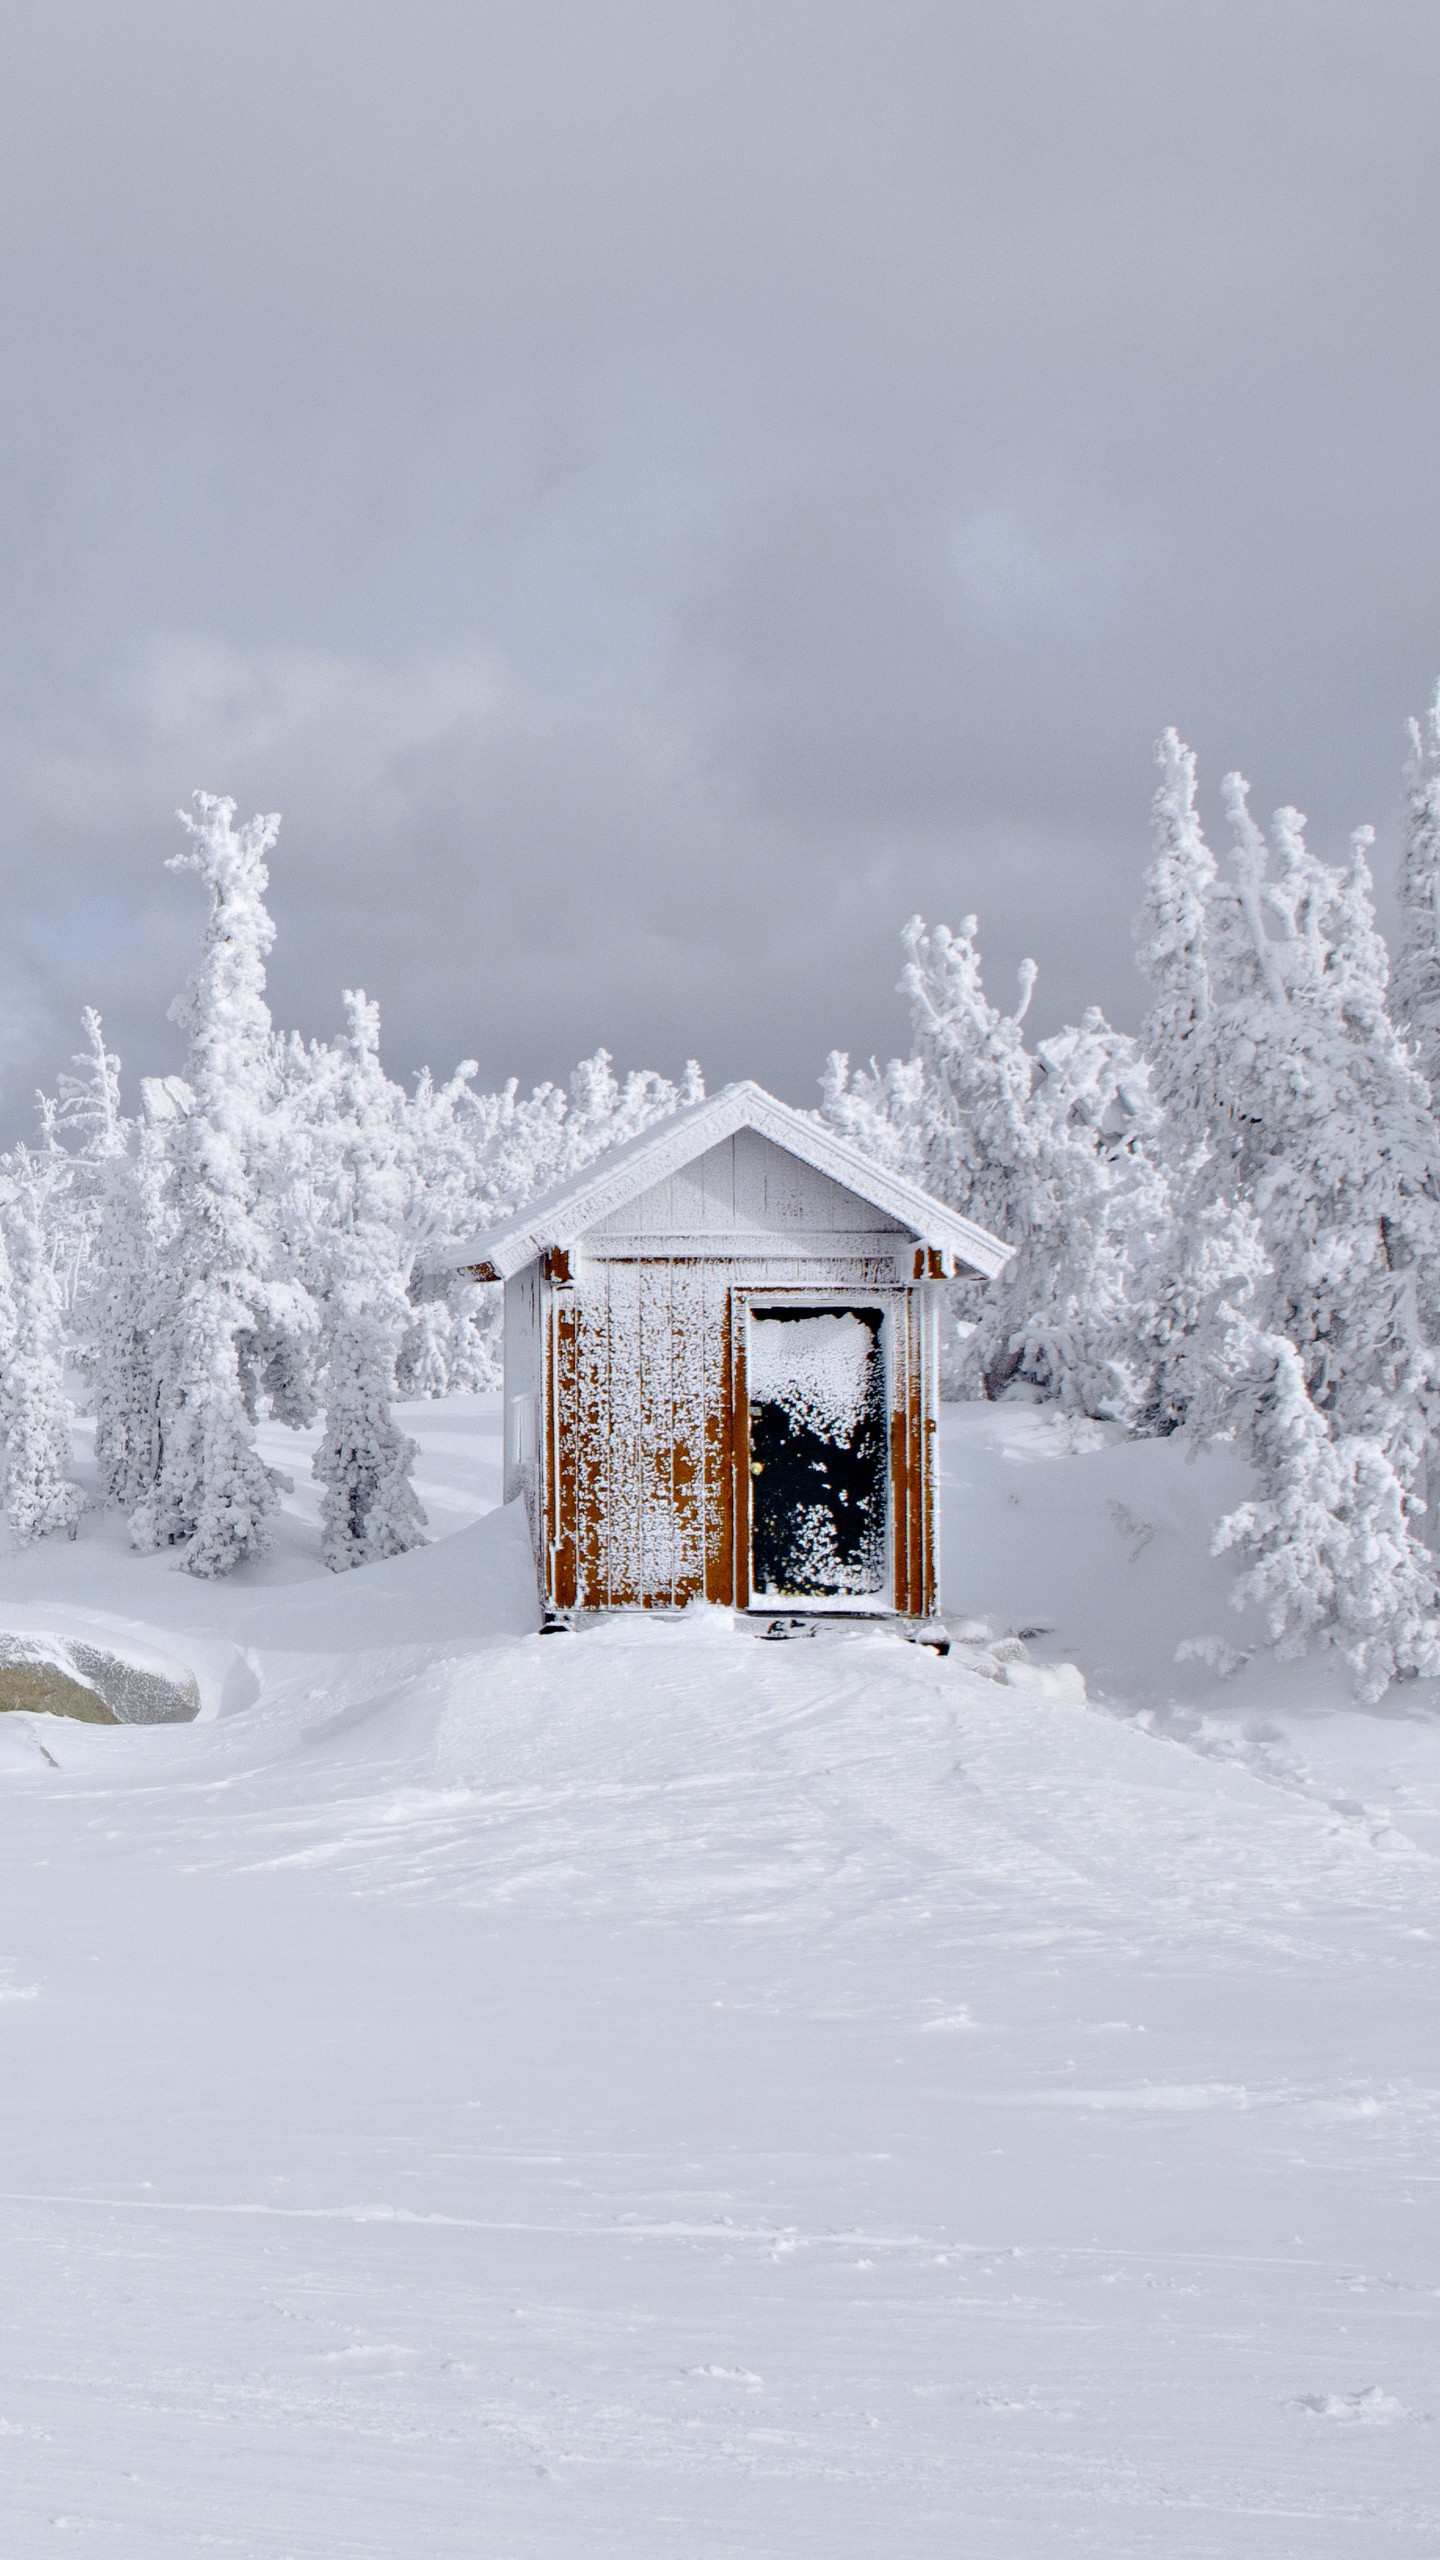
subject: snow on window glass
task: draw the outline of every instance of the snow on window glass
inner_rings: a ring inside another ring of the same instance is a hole
[[[802,1317],[767,1318],[751,1316],[746,1383],[750,1401],[779,1404],[793,1422],[842,1447],[850,1446],[872,1400],[877,1349],[874,1328],[850,1312],[819,1313]]]

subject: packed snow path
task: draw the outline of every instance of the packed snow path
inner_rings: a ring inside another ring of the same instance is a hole
[[[432,1550],[338,1583],[302,1578],[304,1524],[275,1565],[215,1593],[122,1553],[107,1531],[0,1567],[12,1615],[86,1607],[147,1620],[227,1710],[186,1728],[116,1731],[31,1717],[0,1720],[0,2047],[4,2056],[0,2425],[5,2550],[27,2560],[69,2533],[115,2553],[345,2560],[450,2551],[487,2560],[759,2560],[1066,2555],[1428,2555],[1440,2547],[1434,1814],[1440,1794],[1432,1712],[1303,1719],[1283,1684],[1231,1710],[1196,1691],[1164,1720],[1149,1702],[1067,1703],[860,1629],[772,1647],[718,1615],[548,1639],[525,1633],[523,1559],[499,1513]],[[1093,1528],[1155,1649],[1192,1507],[1202,1496],[1163,1449],[1099,1448],[1057,1464],[1054,1430],[1024,1414],[956,1419],[950,1525],[977,1580],[1043,1571],[1096,1686]],[[480,1507],[456,1436],[481,1411],[432,1413],[427,1496],[442,1526]]]

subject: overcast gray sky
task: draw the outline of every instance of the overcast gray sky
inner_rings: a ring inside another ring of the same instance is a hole
[[[327,1031],[347,983],[380,997],[392,1072],[477,1055],[488,1079],[558,1074],[603,1039],[623,1062],[749,1074],[807,1101],[826,1049],[901,1046],[897,934],[907,915],[980,913],[993,993],[1033,951],[1042,1029],[1094,999],[1134,1023],[1143,993],[1129,957],[1158,727],[1173,719],[1198,748],[1209,809],[1228,765],[1308,810],[1324,851],[1369,817],[1392,869],[1404,721],[1440,676],[1439,8],[1425,4],[1068,0],[714,0],[403,0],[17,0],[0,91],[0,872],[0,1053],[8,1124],[76,1046],[79,1005],[98,1001],[131,1076],[177,1062],[164,1008],[189,967],[200,920],[196,882],[166,873],[175,804],[199,784],[285,814],[273,871],[276,1018]]]

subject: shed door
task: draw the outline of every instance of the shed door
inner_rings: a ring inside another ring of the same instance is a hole
[[[887,1612],[894,1606],[891,1526],[888,1371],[889,1314],[881,1305],[752,1306],[746,1336],[751,1607],[796,1603],[805,1607]]]

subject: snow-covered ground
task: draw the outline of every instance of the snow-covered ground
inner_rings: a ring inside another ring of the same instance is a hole
[[[538,1638],[515,1515],[498,1512],[498,1409],[481,1398],[409,1410],[436,1546],[339,1581],[323,1576],[303,1449],[277,1555],[216,1589],[195,1585],[91,1514],[78,1541],[0,1560],[0,1627],[80,1634],[193,1670],[205,1703],[194,1726],[113,1730],[36,1717],[0,1720],[0,2549],[22,2560],[75,2539],[116,2554],[475,2560],[960,2560],[1081,2554],[1316,2560],[1440,2551],[1437,2191],[1440,1714],[1424,1686],[1360,1715],[1328,1671],[1173,1662],[1182,1636],[1248,1643],[1203,1530],[1234,1493],[1224,1467],[1010,1406],[947,1415],[947,1603],[1038,1634],[1007,1682],[863,1628],[768,1646],[718,1614]]]

